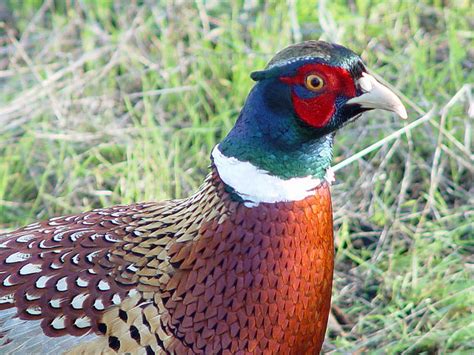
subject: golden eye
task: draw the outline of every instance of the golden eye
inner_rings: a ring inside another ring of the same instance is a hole
[[[305,80],[305,84],[306,88],[312,91],[318,91],[322,89],[324,85],[324,81],[320,76],[313,74],[311,74],[307,76]]]

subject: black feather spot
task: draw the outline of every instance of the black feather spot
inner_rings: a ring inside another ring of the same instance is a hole
[[[166,350],[164,342],[163,342],[157,333],[155,333],[155,338],[159,347],[167,354],[170,354],[170,352]]]
[[[130,327],[130,336],[138,343],[140,343],[141,337],[139,332],[137,328],[133,325],[131,326]]]
[[[118,338],[114,336],[110,336],[108,339],[109,347],[116,351],[118,351],[120,348],[120,342]]]
[[[142,321],[145,326],[149,329],[151,330],[151,328],[150,324],[147,319],[145,315],[146,314],[142,314]]]
[[[119,312],[119,318],[123,320],[125,322],[127,322],[128,318],[128,316],[127,314],[124,310],[120,309]]]
[[[146,354],[149,355],[155,355],[155,351],[152,349],[150,345],[148,345],[144,348],[146,349]]]
[[[169,263],[173,268],[178,269],[179,269],[182,263],[182,259],[181,261],[177,261],[173,262],[170,261]]]
[[[104,323],[98,323],[98,329],[102,334],[106,334],[107,330],[107,325]]]
[[[172,296],[162,296],[161,298],[163,305],[167,306],[166,305],[166,304],[171,297]]]

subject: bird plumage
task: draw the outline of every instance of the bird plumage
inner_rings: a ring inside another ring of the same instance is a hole
[[[1,308],[16,306],[20,320],[41,320],[41,329],[47,336],[82,335],[93,332],[104,336],[91,338],[72,349],[78,352],[95,353],[111,349],[121,352],[134,351],[138,349],[182,353],[188,348],[194,352],[214,353],[228,349],[232,354],[241,349],[252,351],[311,351],[320,347],[329,307],[332,273],[332,221],[328,184],[324,182],[311,197],[295,202],[261,204],[255,208],[248,208],[234,200],[214,171],[195,195],[182,200],[108,208],[36,223],[6,235],[0,247],[0,261],[4,266],[0,281]]]
[[[375,91],[387,104],[386,109],[404,114],[397,98],[379,88],[376,83],[360,85],[365,69],[359,57],[343,47],[322,42],[310,41],[290,47],[277,54],[265,70],[251,75],[257,81],[232,131],[214,150],[211,156],[211,172],[199,190],[189,198],[106,208],[32,224],[7,234],[0,238],[0,351],[13,353],[65,351],[71,353],[190,353],[274,353],[313,354],[321,351],[330,305],[333,265],[333,232],[329,169],[334,131],[372,106]]]

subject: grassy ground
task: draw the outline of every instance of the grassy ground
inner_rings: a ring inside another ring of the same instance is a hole
[[[0,3],[0,87],[0,230],[7,230],[38,219],[116,204],[185,196],[198,187],[207,171],[209,151],[230,129],[252,83],[248,72],[261,68],[276,50],[301,39],[327,39],[343,43],[361,54],[371,68],[405,95],[410,122],[423,118],[395,139],[381,140],[405,125],[389,114],[374,112],[338,133],[336,149],[337,181],[333,188],[337,242],[333,317],[324,350],[329,353],[365,352],[382,353],[472,353],[474,349],[473,280],[474,168],[472,147],[474,104],[470,83],[474,83],[474,7],[469,0],[450,1],[446,8],[441,0],[417,2],[352,0],[346,1],[182,1],[180,5],[158,1],[75,1],[5,0]],[[354,162],[345,160],[375,142],[382,144]]]

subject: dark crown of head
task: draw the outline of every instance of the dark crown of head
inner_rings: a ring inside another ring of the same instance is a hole
[[[366,69],[359,56],[350,50],[340,45],[321,41],[310,40],[292,45],[285,48],[276,54],[268,63],[264,70],[252,73],[251,77],[255,80],[260,80],[265,78],[274,76],[273,74],[280,68],[286,67],[292,64],[309,61],[318,61],[347,69],[351,73],[354,78],[359,78],[364,70]]]

